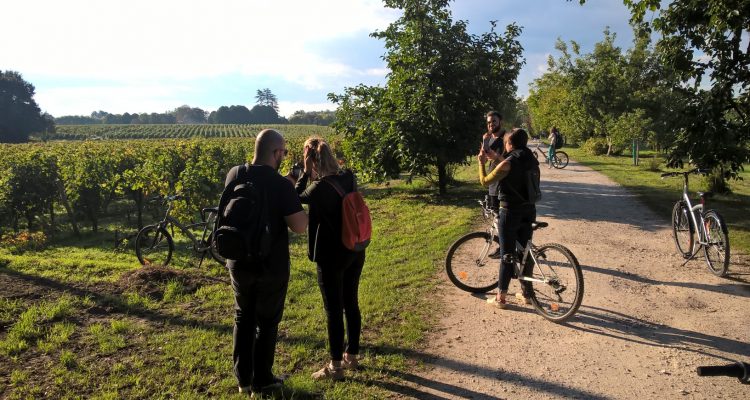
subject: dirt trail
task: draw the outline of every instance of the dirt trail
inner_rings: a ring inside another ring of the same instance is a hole
[[[551,227],[535,232],[534,243],[559,242],[570,248],[583,266],[585,285],[584,305],[567,324],[554,324],[537,315],[531,306],[512,304],[504,311],[485,305],[485,295],[474,296],[453,287],[442,272],[441,300],[444,312],[437,331],[429,333],[427,349],[416,356],[426,368],[403,377],[407,383],[395,397],[429,399],[482,398],[587,398],[598,399],[705,398],[750,399],[750,385],[742,385],[734,378],[699,378],[695,373],[696,366],[739,360],[750,362],[750,267],[747,256],[732,256],[729,279],[717,278],[708,271],[702,257],[681,266],[683,260],[676,254],[667,215],[655,215],[624,189],[601,174],[573,162],[561,170],[542,168],[544,198],[538,207],[538,219],[549,222]],[[518,282],[512,281],[510,291],[519,290]]]

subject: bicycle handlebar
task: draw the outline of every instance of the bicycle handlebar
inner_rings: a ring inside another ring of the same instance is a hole
[[[750,384],[750,364],[743,362],[738,362],[720,366],[703,366],[697,367],[697,376],[723,376],[736,377],[742,384]]]
[[[661,179],[662,178],[676,176],[686,176],[690,174],[706,174],[710,171],[704,169],[698,168],[694,168],[694,169],[687,171],[669,172],[660,174]]]

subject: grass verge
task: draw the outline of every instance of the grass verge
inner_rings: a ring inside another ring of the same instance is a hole
[[[187,253],[179,254],[171,271],[143,272],[131,250],[112,250],[111,235],[104,226],[100,238],[89,236],[79,243],[69,238],[50,243],[44,250],[20,252],[0,248],[0,326],[0,398],[48,398],[240,398],[232,372],[231,356],[233,313],[233,301],[225,270],[209,259],[199,269]],[[373,217],[374,231],[360,285],[360,302],[363,318],[363,369],[337,384],[314,382],[309,376],[327,360],[325,315],[313,265],[306,257],[306,235],[292,235],[292,273],[284,317],[281,324],[275,367],[277,373],[290,375],[284,398],[323,398],[350,399],[390,397],[400,375],[415,367],[410,355],[422,345],[426,332],[434,322],[434,304],[429,300],[436,287],[435,273],[442,267],[442,259],[449,244],[468,230],[477,213],[473,201],[484,193],[474,181],[474,168],[460,169],[458,182],[446,196],[435,196],[435,190],[420,180],[409,186],[399,181],[365,189]]]

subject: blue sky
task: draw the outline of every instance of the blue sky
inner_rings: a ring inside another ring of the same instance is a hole
[[[163,112],[185,104],[211,111],[223,105],[253,105],[256,89],[269,88],[278,96],[281,114],[287,116],[297,110],[321,110],[335,108],[327,99],[327,92],[341,93],[344,88],[362,83],[370,85],[383,84],[387,73],[382,42],[368,36],[375,30],[383,30],[399,16],[397,11],[384,8],[381,0],[213,0],[117,0],[103,1],[81,0],[23,0],[4,5],[0,36],[0,70],[17,70],[36,87],[36,100],[42,109],[54,115],[87,115],[97,110],[119,113]],[[631,47],[632,33],[628,24],[629,13],[621,0],[590,0],[584,6],[563,0],[457,0],[450,4],[454,19],[468,21],[470,32],[479,34],[489,30],[489,21],[497,20],[499,29],[514,21],[524,28],[520,38],[526,62],[518,81],[518,96],[526,97],[529,83],[544,72],[548,54],[556,55],[554,44],[558,37],[566,41],[576,40],[586,53],[602,38],[605,27],[617,33],[617,44],[624,48]]]

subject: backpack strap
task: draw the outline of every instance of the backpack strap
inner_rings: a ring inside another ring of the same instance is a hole
[[[333,179],[325,179],[328,177],[324,177],[320,180],[324,182],[325,182],[332,186],[336,191],[342,198],[344,197],[346,193],[342,186],[337,182]],[[356,182],[355,184],[355,189],[356,187]]]

